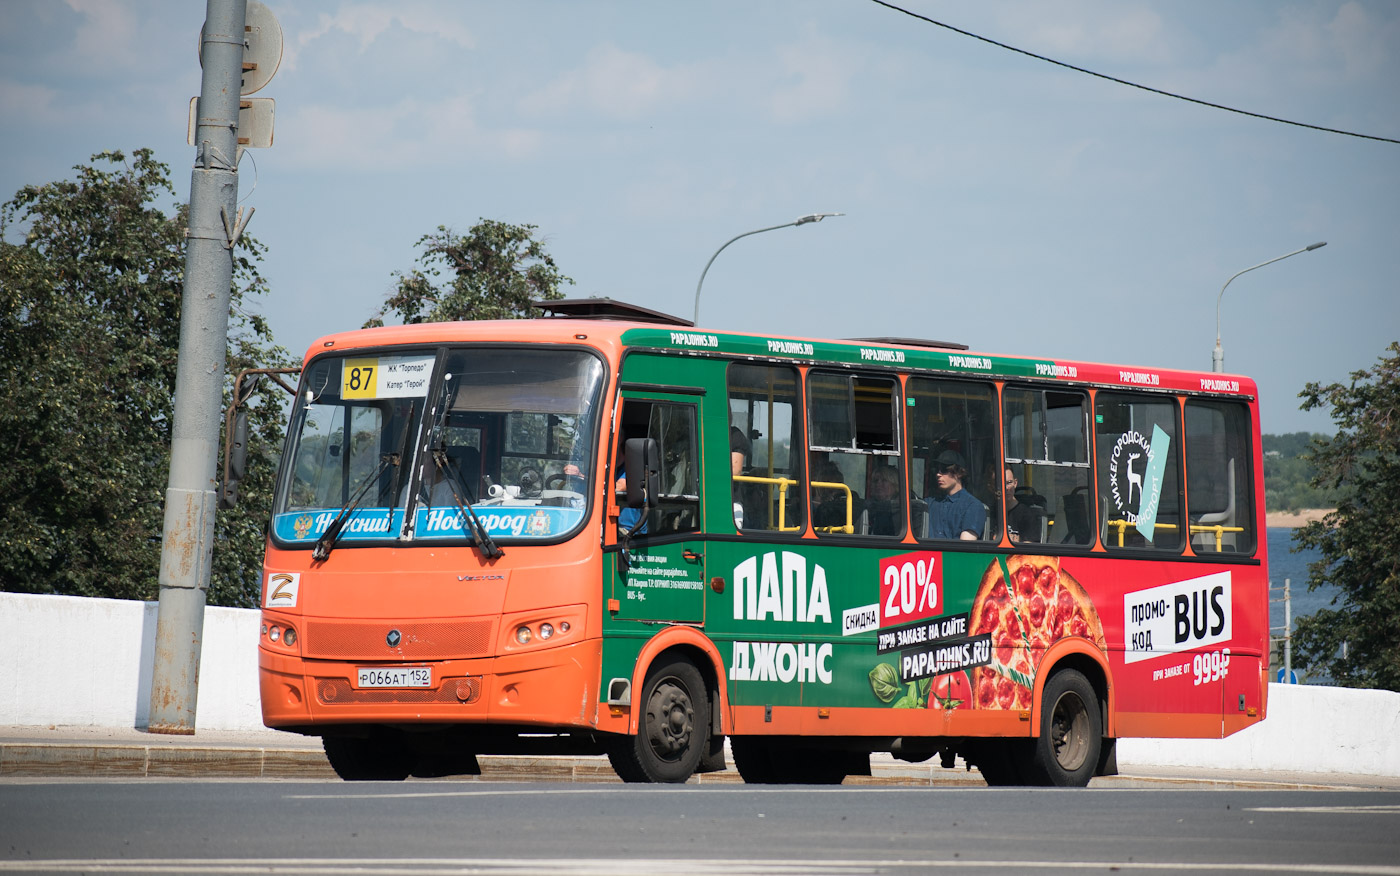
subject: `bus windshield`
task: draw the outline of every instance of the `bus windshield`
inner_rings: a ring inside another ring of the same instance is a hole
[[[473,530],[463,512],[474,509],[485,531],[495,540],[554,540],[576,528],[584,519],[595,454],[596,413],[603,382],[603,365],[595,355],[573,349],[481,347],[375,355],[361,353],[317,359],[307,370],[292,419],[291,437],[274,508],[273,532],[278,541],[313,544],[342,513],[348,518],[337,539],[342,545],[387,540],[469,541]]]

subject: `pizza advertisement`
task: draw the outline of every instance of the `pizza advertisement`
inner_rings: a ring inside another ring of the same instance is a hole
[[[1222,683],[1231,674],[1232,644],[1238,657],[1242,632],[1260,639],[1259,631],[1240,631],[1232,605],[1240,590],[1228,570],[1170,580],[1171,569],[1100,557],[1076,564],[1076,557],[947,553],[917,556],[929,572],[901,578],[888,571],[904,562],[899,556],[885,562],[875,665],[870,674],[872,690],[882,703],[904,707],[1022,711],[1031,709],[1043,659],[1054,643],[1073,637],[1104,655],[1121,708],[1219,714]],[[914,581],[914,595],[900,602],[898,581]],[[1080,569],[1092,579],[1086,584],[1068,566]],[[937,595],[921,589],[925,582],[936,582]]]

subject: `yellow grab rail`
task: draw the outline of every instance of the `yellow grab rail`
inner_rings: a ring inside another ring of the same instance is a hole
[[[1246,531],[1243,527],[1218,525],[1209,525],[1193,524],[1189,527],[1191,534],[1214,533],[1216,545],[1215,549],[1218,552],[1222,551],[1223,534],[1226,532],[1235,533],[1242,533]]]
[[[846,534],[853,534],[854,530],[853,521],[853,494],[848,485],[838,482],[822,482],[812,481],[811,485],[813,489],[838,489],[844,491],[846,503],[846,525],[821,526],[821,527],[814,526],[814,531],[821,532],[842,532]]]
[[[1117,528],[1117,547],[1123,547],[1126,528],[1131,525],[1136,525],[1124,519],[1109,519],[1104,522],[1108,526]],[[1178,529],[1177,524],[1161,523],[1156,523],[1155,528],[1167,529],[1174,531]]]
[[[731,479],[735,482],[774,485],[778,486],[779,491],[777,531],[792,532],[802,531],[800,526],[786,527],[785,522],[786,493],[790,486],[795,486],[801,482],[796,480],[780,477],[772,477],[733,475]]]

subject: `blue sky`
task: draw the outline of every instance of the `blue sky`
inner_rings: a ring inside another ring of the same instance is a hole
[[[707,328],[830,337],[897,335],[961,341],[983,351],[1172,368],[1209,369],[1219,288],[1235,272],[1323,239],[1329,246],[1246,274],[1229,285],[1221,312],[1226,368],[1260,381],[1264,431],[1331,430],[1326,414],[1298,412],[1296,395],[1306,381],[1335,381],[1371,364],[1400,333],[1400,146],[1285,126],[1144,93],[1020,56],[861,0],[671,3],[615,2],[270,2],[287,41],[280,71],[258,97],[276,98],[276,145],[243,158],[240,197],[257,211],[248,230],[270,248],[263,268],[272,292],[259,303],[281,343],[299,354],[320,334],[356,327],[378,310],[399,270],[413,266],[417,238],[443,224],[464,231],[482,217],[536,225],[562,271],[576,281],[567,295],[605,295],[688,317],[704,263],[731,236],[825,210],[846,216],[747,237],[723,251],[705,278],[700,321]],[[906,8],[981,35],[1124,79],[1269,115],[1400,140],[1400,5],[1387,2],[1124,2],[1069,0],[961,3],[906,0]],[[205,6],[196,0],[3,0],[0,16],[0,198],[29,183],[60,179],[99,150],[153,147],[185,199],[194,152],[185,142],[188,101],[200,88],[196,46]]]

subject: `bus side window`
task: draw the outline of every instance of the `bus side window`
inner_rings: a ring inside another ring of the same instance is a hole
[[[1226,552],[1253,553],[1255,546],[1254,513],[1249,475],[1251,471],[1249,415],[1245,407],[1236,403],[1205,400],[1187,400],[1185,411],[1187,486],[1187,505],[1192,549],[1199,554]]]
[[[903,535],[905,503],[900,490],[899,417],[897,382],[893,378],[813,371],[808,378],[808,416],[811,521],[816,534]]]
[[[1180,551],[1184,538],[1180,484],[1178,414],[1175,399],[1126,393],[1101,392],[1096,396],[1095,417],[1098,492],[1101,536],[1105,549],[1142,548]]]
[[[914,533],[918,538],[999,540],[1002,529],[1000,506],[1001,472],[995,388],[989,383],[910,377],[907,386],[908,399],[904,407],[909,428],[910,492]],[[981,523],[975,530],[964,528],[973,520]]]
[[[798,534],[803,530],[806,486],[803,481],[800,384],[798,370],[792,366],[734,363],[728,368],[728,409],[731,429],[737,428],[747,440],[742,451],[747,455],[747,464],[739,474],[731,474],[732,499],[736,527],[743,531],[757,530]]]
[[[1004,392],[1005,464],[1014,468],[1021,486],[1027,487],[1038,497],[1044,497],[1046,509],[1051,516],[1047,526],[1047,541],[1055,544],[1090,545],[1094,543],[1094,498],[1090,483],[1087,397],[1083,392],[1008,387]]]
[[[699,529],[700,507],[695,405],[690,404],[629,400],[624,402],[618,448],[626,438],[648,437],[656,440],[661,456],[660,488],[643,533],[653,535],[695,531]]]

